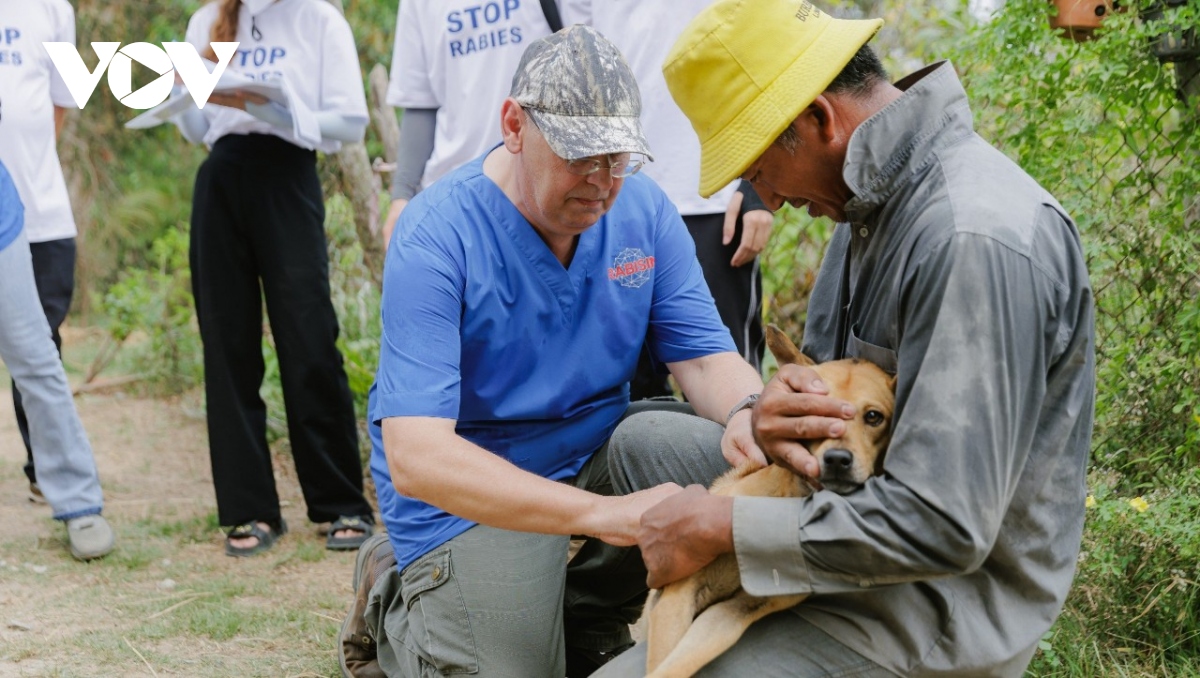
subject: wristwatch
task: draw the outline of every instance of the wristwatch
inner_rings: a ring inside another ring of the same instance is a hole
[[[731,409],[726,418],[725,425],[727,426],[732,417],[742,410],[752,408],[758,400],[761,394],[756,393],[747,396],[740,401]]]

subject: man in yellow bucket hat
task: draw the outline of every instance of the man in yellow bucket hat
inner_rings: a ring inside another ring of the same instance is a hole
[[[701,194],[709,194],[739,175],[749,180],[770,209],[786,203],[838,221],[809,302],[802,350],[818,361],[852,357],[870,360],[897,376],[897,398],[890,446],[879,473],[859,489],[795,499],[714,496],[694,485],[645,512],[638,540],[654,588],[685,577],[723,553],[736,553],[743,587],[753,595],[811,594],[806,602],[756,622],[731,650],[700,671],[699,676],[1020,676],[1065,602],[1080,546],[1095,389],[1093,300],[1078,232],[1057,201],[1020,168],[974,133],[967,97],[951,64],[938,62],[892,85],[868,43],[882,22],[841,20],[799,0],[718,0],[688,26],[663,64],[667,84],[702,142]],[[787,364],[766,387],[752,414],[756,440],[770,459],[814,478],[822,470],[800,441],[842,435],[846,421],[864,414],[831,397],[810,369]],[[646,650],[641,645],[608,664],[597,676],[643,675]]]

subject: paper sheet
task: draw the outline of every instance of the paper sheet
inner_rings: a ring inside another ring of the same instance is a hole
[[[169,121],[170,118],[189,109],[195,105],[189,93],[185,89],[171,94],[164,102],[143,112],[125,124],[126,129],[147,129]]]
[[[282,106],[291,113],[293,136],[306,147],[313,148],[321,141],[320,126],[315,114],[295,93],[289,82],[283,79],[264,82],[255,80],[235,71],[227,70],[221,75],[212,93],[224,93],[238,91],[256,94]],[[167,122],[174,116],[196,105],[186,88],[181,87],[164,102],[140,114],[125,124],[127,129],[146,129]]]

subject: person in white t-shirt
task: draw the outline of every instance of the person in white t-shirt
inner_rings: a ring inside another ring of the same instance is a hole
[[[513,73],[527,44],[550,33],[552,28],[538,0],[406,0],[400,3],[396,24],[390,81],[387,96],[387,104],[403,109],[397,167],[392,180],[392,202],[381,231],[386,245],[401,211],[415,194],[455,168],[471,161],[501,141],[498,116],[501,102],[509,89]]]
[[[51,506],[54,518],[66,524],[71,555],[83,561],[110,553],[114,544],[114,532],[102,515],[103,495],[90,442],[76,411],[61,360],[58,328],[65,317],[74,288],[75,226],[55,144],[66,108],[74,101],[41,43],[55,41],[75,43],[74,11],[65,0],[0,0],[0,292],[0,358],[13,378],[13,404],[29,460],[26,469],[31,485],[31,497],[40,497]]]
[[[591,25],[618,46],[636,75],[643,96],[642,123],[657,160],[643,170],[660,185],[678,208],[696,244],[698,258],[724,324],[728,327],[741,355],[760,370],[765,346],[761,314],[761,278],[757,256],[769,240],[774,218],[747,182],[733,182],[706,200],[696,191],[700,174],[700,146],[688,120],[672,99],[662,73],[662,65],[674,40],[694,17],[710,4],[711,0],[648,0],[629,2],[565,0],[563,11],[570,20]],[[655,383],[642,388],[655,389]]]
[[[66,108],[75,106],[69,91],[40,43],[49,41],[76,43],[74,10],[66,0],[0,1],[0,96],[8,103],[6,130],[0,137],[0,158],[8,167],[25,207],[26,234],[29,241],[39,299],[56,347],[61,351],[60,328],[67,314],[73,297],[77,231],[55,143],[62,127]],[[24,470],[30,483],[30,501],[45,502],[38,484],[30,441],[29,426],[21,392],[13,381],[12,394],[17,423],[28,455]]]
[[[203,110],[192,109],[175,120],[189,141],[205,143],[212,150],[196,178],[191,226],[190,261],[193,287],[204,353],[208,433],[220,523],[231,528],[224,544],[227,556],[249,556],[268,549],[288,529],[281,516],[266,435],[266,409],[258,393],[265,370],[261,349],[263,297],[278,355],[291,447],[310,521],[331,524],[326,547],[337,550],[354,550],[373,533],[373,512],[363,493],[363,476],[352,397],[336,341],[339,330],[330,295],[323,195],[316,170],[316,151],[335,153],[343,142],[361,141],[368,118],[357,53],[349,25],[335,8],[323,0],[217,0],[196,11],[188,25],[187,40],[212,60],[211,42],[239,42],[228,69],[260,81],[284,81],[296,97],[316,115],[321,138],[308,142],[293,134],[292,111],[243,91],[213,95]]]

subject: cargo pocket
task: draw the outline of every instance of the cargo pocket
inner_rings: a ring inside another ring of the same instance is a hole
[[[478,673],[478,662],[474,640],[462,593],[454,577],[450,550],[439,550],[431,553],[412,563],[401,574],[401,593],[406,609],[406,628],[400,641],[414,653],[444,675],[473,674]]]

